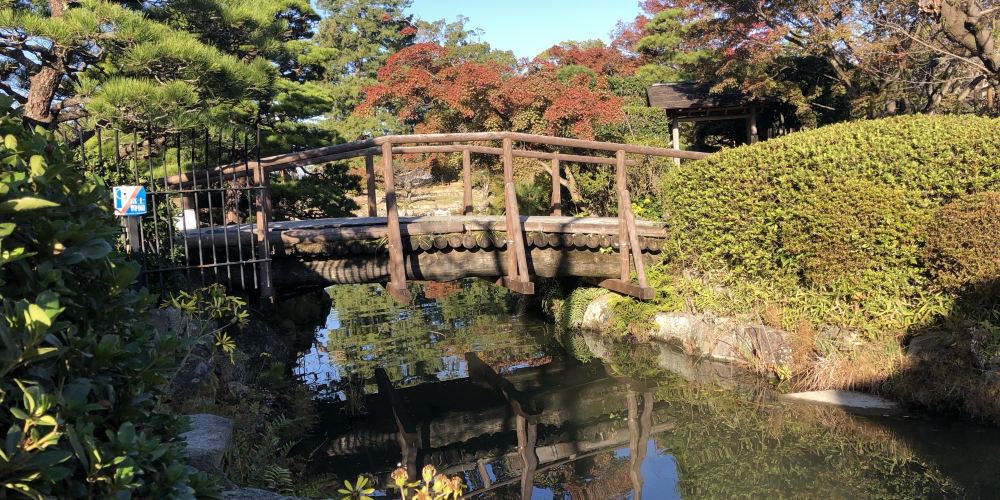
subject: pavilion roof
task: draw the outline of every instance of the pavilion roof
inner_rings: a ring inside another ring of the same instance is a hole
[[[711,84],[692,82],[676,82],[674,83],[657,83],[647,88],[647,104],[652,107],[662,108],[668,110],[686,110],[716,108],[727,108],[749,106],[759,102],[748,98],[737,92],[710,93]]]

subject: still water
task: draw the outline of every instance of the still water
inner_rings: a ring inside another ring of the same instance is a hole
[[[341,286],[328,289],[334,305],[310,349],[300,356],[295,372],[313,391],[321,410],[309,466],[313,473],[348,478],[367,472],[383,486],[389,483],[388,474],[399,465],[415,471],[429,463],[445,474],[462,477],[468,498],[605,499],[618,498],[1000,498],[1000,430],[958,419],[915,414],[891,416],[851,415],[830,407],[778,403],[768,387],[741,376],[728,366],[693,362],[665,346],[616,345],[600,337],[558,332],[552,324],[517,310],[518,302],[501,288],[478,281],[413,286],[415,305],[399,306],[376,286]]]

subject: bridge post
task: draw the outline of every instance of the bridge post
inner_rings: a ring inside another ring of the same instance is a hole
[[[392,143],[388,141],[382,144],[383,173],[385,185],[386,211],[387,218],[389,266],[390,280],[386,287],[390,295],[399,302],[409,303],[411,297],[406,285],[406,278],[404,266],[404,258],[394,180],[392,153]]]
[[[370,217],[377,217],[376,182],[375,177],[373,156],[370,154],[365,155],[365,166],[367,190],[367,195],[368,213]]]
[[[506,220],[506,244],[508,275],[504,281],[504,285],[517,293],[528,294],[534,294],[534,285],[530,280],[527,263],[525,246],[513,176],[513,152],[512,141],[509,136],[505,136],[502,141],[502,146],[504,177],[504,197]]]
[[[260,131],[258,127],[257,136],[258,141],[256,159],[253,163],[253,183],[259,187],[257,194],[258,200],[256,215],[257,240],[260,277],[259,281],[261,297],[265,300],[274,300],[274,290],[271,269],[271,257],[269,235],[269,224],[272,218],[272,211],[268,185],[268,177],[264,166],[260,161]]]
[[[625,166],[625,152],[621,150],[616,152],[616,189],[618,205],[619,233],[619,252],[621,263],[621,280],[627,283],[630,279],[630,242],[628,236],[628,227],[625,214],[626,210],[625,199],[625,192],[627,188],[627,174]]]
[[[561,176],[560,171],[560,161],[557,157],[551,160],[551,177],[552,182],[551,205],[550,209],[553,216],[561,216],[561,187],[560,180]]]
[[[619,149],[616,153],[616,188],[618,199],[620,279],[605,279],[598,284],[605,288],[642,299],[651,299],[654,295],[653,290],[648,286],[634,214],[631,207],[631,200],[627,188],[626,161],[626,152]],[[630,268],[633,263],[636,270],[638,285],[631,284]]]
[[[467,148],[463,148],[462,152],[463,172],[463,215],[470,215],[473,210],[472,190],[471,167],[471,151]]]

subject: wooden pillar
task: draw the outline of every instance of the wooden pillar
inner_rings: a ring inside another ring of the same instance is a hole
[[[630,282],[630,242],[628,236],[628,228],[626,218],[626,199],[627,181],[625,159],[625,151],[619,150],[616,154],[616,190],[618,202],[620,274],[621,280],[626,283]]]
[[[267,174],[264,167],[260,162],[253,162],[253,183],[260,188],[257,192],[258,198],[258,204],[256,214],[256,231],[258,250],[260,277],[260,292],[263,299],[270,300],[274,298],[274,291],[271,270],[269,235],[269,223],[272,217],[271,202],[269,194]]]
[[[392,153],[392,145],[389,141],[382,145],[383,174],[385,185],[385,191],[388,235],[388,244],[390,280],[386,288],[390,295],[399,302],[408,303],[411,297],[406,285],[406,277],[404,267],[404,249],[402,244],[400,227],[394,180]]]
[[[681,149],[679,129],[679,120],[676,114],[670,114],[671,140],[671,148],[679,150]],[[675,164],[680,165],[681,161],[680,158],[674,158]]]
[[[508,275],[505,282],[506,286],[518,293],[529,294],[534,293],[534,287],[529,277],[525,247],[513,175],[513,155],[512,140],[508,137],[504,137],[502,144],[504,179],[504,198],[506,218],[507,245],[506,249],[508,268]]]
[[[471,152],[467,149],[462,149],[463,175],[463,215],[470,215],[473,211],[472,189],[471,166]]]
[[[758,137],[757,118],[757,113],[756,109],[751,109],[749,116],[747,119],[747,144],[752,144],[756,142]]]
[[[375,177],[373,156],[370,154],[365,156],[365,166],[367,190],[368,215],[371,217],[377,217],[376,181]]]
[[[552,182],[551,205],[551,215],[556,216],[561,216],[561,186],[560,181],[561,177],[560,168],[560,160],[556,158],[551,160],[551,177]]]

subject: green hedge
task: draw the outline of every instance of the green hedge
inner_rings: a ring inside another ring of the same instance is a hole
[[[1000,192],[983,192],[962,197],[941,207],[935,215],[926,232],[926,260],[934,283],[942,288],[963,292],[983,290],[989,292],[1000,283]]]
[[[931,284],[923,255],[925,230],[939,207],[964,195],[1000,189],[1000,120],[969,116],[910,116],[837,124],[715,154],[704,160],[687,163],[672,171],[664,180],[665,218],[671,223],[674,261],[703,270],[724,270],[732,276],[805,287],[850,299],[876,293],[903,296],[919,293]]]
[[[139,270],[111,248],[118,231],[109,210],[110,196],[100,183],[77,172],[67,150],[56,146],[52,134],[27,130],[17,117],[0,115],[0,294],[3,319],[0,324],[0,425],[5,436],[0,447],[0,498],[27,496],[35,498],[192,498],[212,491],[205,478],[183,462],[181,445],[170,442],[180,428],[178,419],[160,411],[158,400],[165,378],[172,371],[179,345],[175,339],[158,337],[142,319],[150,301],[132,288]],[[0,107],[10,110],[9,103],[0,102]]]

